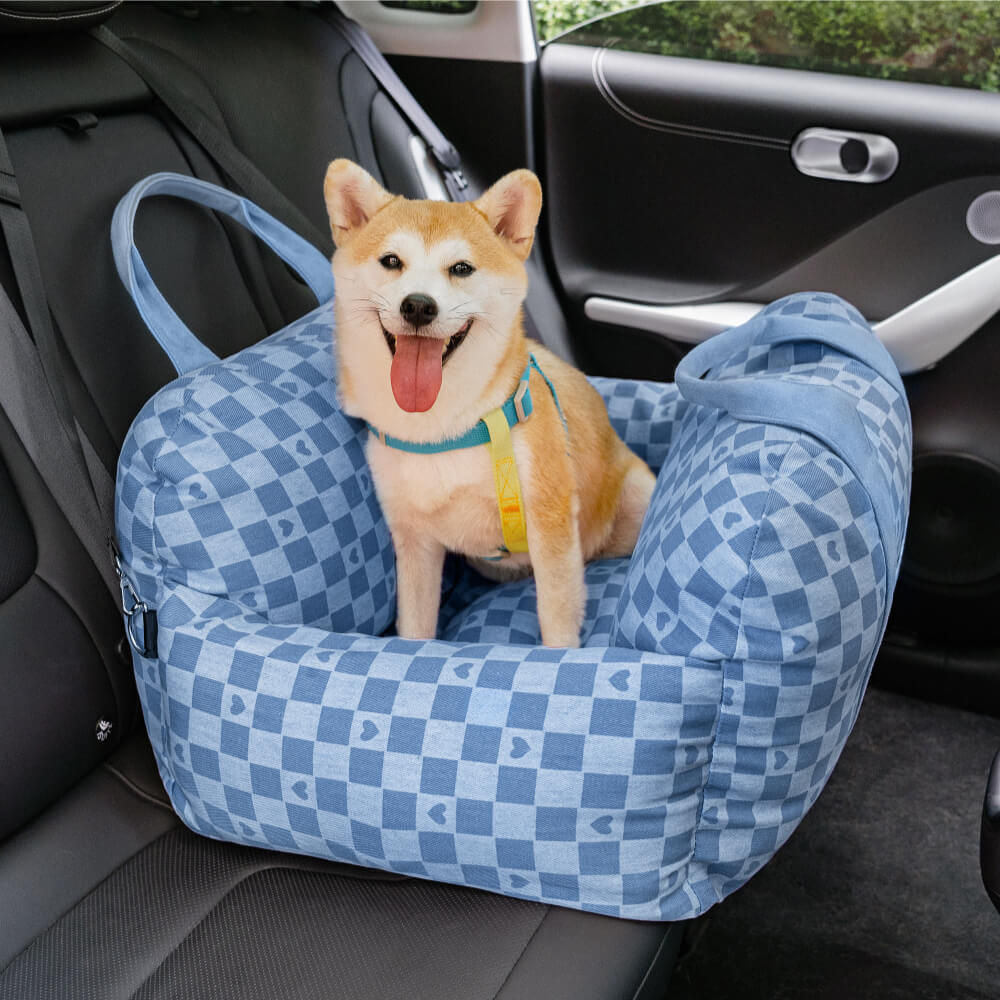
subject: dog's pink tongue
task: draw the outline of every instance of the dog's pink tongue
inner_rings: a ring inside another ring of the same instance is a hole
[[[390,380],[393,394],[400,408],[408,412],[424,412],[432,407],[440,390],[442,379],[442,342],[436,338],[407,335],[397,335],[395,352],[392,363]]]

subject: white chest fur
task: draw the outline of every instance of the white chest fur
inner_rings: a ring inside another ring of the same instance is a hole
[[[369,436],[367,455],[378,497],[391,528],[400,525],[436,540],[450,551],[473,557],[492,555],[502,543],[493,465],[488,447],[482,446],[431,454],[416,454],[393,449]],[[526,450],[514,437],[515,455],[523,492],[530,460]]]

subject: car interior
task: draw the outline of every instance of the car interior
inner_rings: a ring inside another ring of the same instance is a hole
[[[874,325],[903,372],[914,428],[911,518],[893,611],[856,726],[826,790],[787,845],[746,887],[696,920],[676,923],[618,919],[365,868],[218,842],[190,832],[169,806],[143,725],[122,617],[96,565],[6,410],[19,376],[8,372],[0,394],[0,748],[0,998],[332,997],[415,998],[909,997],[987,999],[1000,989],[1000,464],[1000,321],[995,249],[1000,233],[1000,95],[968,89],[658,55],[617,46],[612,18],[539,47],[528,0],[443,4],[41,2],[0,4],[0,285],[37,342],[38,290],[55,336],[46,365],[95,462],[113,476],[122,443],[142,405],[176,374],[120,284],[108,236],[115,205],[134,183],[161,170],[190,175],[249,195],[328,254],[333,253],[321,184],[330,160],[353,158],[389,190],[412,197],[448,197],[440,170],[408,106],[389,92],[337,25],[344,15],[365,27],[424,112],[461,153],[462,181],[477,193],[506,172],[527,165],[540,176],[546,200],[530,268],[529,333],[591,375],[669,381],[688,347],[790,292],[815,289],[843,295]],[[188,203],[150,198],[135,222],[138,246],[164,295],[217,356],[226,357],[290,323],[315,306],[307,285],[238,225]],[[248,191],[242,157],[273,186]],[[840,149],[862,146],[860,170]],[[841,183],[880,166],[866,183]]]

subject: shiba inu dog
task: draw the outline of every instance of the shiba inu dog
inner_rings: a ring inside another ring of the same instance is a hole
[[[346,412],[370,424],[367,458],[394,544],[397,567],[398,634],[408,638],[434,638],[439,610],[443,561],[447,551],[461,553],[490,578],[508,579],[534,571],[542,641],[548,646],[577,647],[585,603],[584,562],[590,559],[631,554],[655,483],[652,472],[613,432],[602,399],[582,373],[524,336],[520,311],[528,287],[524,262],[531,250],[542,198],[539,180],[529,170],[510,172],[473,203],[450,203],[404,199],[387,193],[361,166],[338,159],[328,167],[323,189],[335,244],[336,333],[341,399]],[[478,433],[482,443],[467,443]]]

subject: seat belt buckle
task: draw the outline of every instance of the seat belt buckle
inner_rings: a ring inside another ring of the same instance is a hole
[[[446,147],[430,146],[431,151],[438,166],[442,172],[449,187],[454,187],[454,193],[464,192],[468,187],[468,181],[461,168],[461,159],[455,147],[449,143]]]

